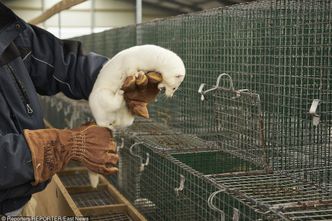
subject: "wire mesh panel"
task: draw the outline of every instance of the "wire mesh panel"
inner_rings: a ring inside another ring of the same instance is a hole
[[[260,209],[272,211],[284,218],[296,217],[296,214],[303,214],[311,208],[316,210],[315,215],[312,210],[311,212],[319,220],[332,215],[332,211],[326,208],[332,205],[331,196],[331,192],[325,190],[320,187],[304,181],[293,175],[285,174],[261,174],[259,175],[228,176],[222,175],[209,175],[209,177],[226,188],[240,199],[249,200],[248,203],[258,206]],[[308,211],[308,220],[312,220],[314,216],[310,216]]]
[[[76,39],[84,43],[84,50],[88,52],[93,51],[97,52],[106,56],[111,57],[122,50],[132,46],[136,46],[136,27],[132,26],[132,27],[119,28],[106,31],[78,37]],[[112,42],[112,47],[105,47],[105,42]]]
[[[209,206],[208,201],[210,195],[221,188],[202,175],[198,170],[199,166],[193,169],[189,163],[184,160],[185,157],[180,154],[176,154],[173,156],[166,155],[162,152],[156,150],[154,146],[146,143],[137,143],[134,150],[130,151],[129,146],[125,147],[121,151],[126,160],[123,162],[122,173],[131,174],[126,177],[132,177],[132,182],[127,182],[123,185],[119,185],[120,189],[143,214],[150,220],[208,220],[220,220],[225,217],[227,221],[232,219],[234,213],[238,213],[242,220],[258,220],[264,217],[264,213],[253,206],[246,203],[227,193],[222,194],[222,196],[218,195],[215,201],[225,212],[223,216]],[[135,140],[131,139],[131,144],[135,144]],[[197,158],[192,160],[197,163]],[[211,166],[210,170],[216,169]],[[238,211],[233,209],[238,207]],[[205,168],[210,166],[206,164]],[[206,152],[210,154],[213,152]]]
[[[43,108],[44,112],[44,117],[53,127],[58,128],[72,128],[80,126],[83,123],[93,121],[93,118],[89,107],[87,101],[81,100],[78,101],[72,100],[64,96],[64,95],[60,93],[52,97],[42,96],[40,98],[40,102]]]
[[[211,159],[207,156],[199,156],[200,153],[188,153],[165,155],[160,152],[155,152],[155,147],[142,143],[136,146],[135,156],[127,148],[123,149],[129,157],[127,162],[132,162],[140,158],[144,159],[136,164],[135,169],[128,167],[125,171],[133,171],[132,175],[140,177],[134,185],[136,193],[123,191],[128,194],[136,194],[132,199],[135,205],[151,220],[220,220],[222,216],[227,220],[243,220],[291,220],[323,220],[331,215],[330,207],[331,203],[331,191],[304,180],[295,173],[268,173],[264,170],[260,170],[248,162],[235,168],[236,163],[227,164],[231,157],[225,153],[224,161],[218,158],[219,167],[211,163]],[[217,192],[219,193],[209,200],[212,195]],[[240,158],[238,162],[245,163]],[[145,163],[144,170],[140,168]],[[209,155],[214,152],[205,152]],[[148,164],[146,158],[149,155]],[[207,175],[201,177],[202,173]],[[304,214],[308,215],[306,219]]]
[[[332,185],[331,181],[332,173],[332,168],[330,167],[326,167],[328,168],[318,168],[290,171],[291,173],[297,175],[295,176],[301,177],[301,179],[305,180],[313,185],[317,185],[324,189],[325,189],[331,193],[332,191]]]
[[[105,214],[103,215],[91,216],[90,219],[92,221],[132,221],[132,220],[127,214],[121,213],[113,213],[109,214]]]
[[[66,173],[58,175],[65,187],[73,187],[86,186],[91,186],[89,178],[88,173],[87,171],[83,172],[79,171],[81,172],[73,173],[66,174]]]
[[[157,123],[151,120],[143,119],[136,119],[132,125],[123,132],[123,136],[129,134],[136,136],[134,135],[165,135],[180,134],[180,132],[174,128],[167,127],[166,125],[159,123]]]
[[[102,34],[86,36],[80,39],[87,45],[100,45],[94,48],[89,46],[87,47],[111,57],[120,50],[138,44],[155,44],[174,50],[185,62],[187,73],[185,80],[172,100],[159,96],[158,102],[150,105],[152,118],[190,134],[196,134],[207,139],[214,139],[220,127],[214,117],[214,99],[201,102],[197,93],[200,83],[212,85],[219,74],[224,72],[232,76],[235,88],[245,88],[260,95],[262,111],[264,118],[264,135],[271,167],[278,170],[323,167],[331,166],[331,122],[332,116],[331,105],[331,56],[332,34],[331,1],[327,0],[264,0],[255,2],[190,14],[133,26],[108,31]],[[319,104],[310,112],[314,99]]]
[[[206,175],[213,174],[244,174],[251,173],[256,174],[257,172],[264,173],[264,167],[256,165],[239,157],[233,155],[226,152],[220,151],[211,151],[207,152],[203,151],[202,152],[184,153],[180,153],[172,154],[173,157],[183,163],[189,166],[193,169],[201,173]]]
[[[109,192],[105,189],[101,189],[99,190],[87,192],[77,193],[72,193],[71,196],[75,203],[78,207],[89,207],[96,206],[107,205],[116,203],[116,201]]]
[[[332,218],[332,208],[331,201],[329,204],[319,203],[314,203],[310,206],[305,206],[301,208],[297,208],[295,205],[293,209],[287,209],[283,210],[283,214],[288,218],[291,220],[301,221],[314,220],[331,220]]]
[[[165,153],[190,152],[203,151],[212,151],[217,149],[213,142],[208,142],[197,137],[197,136],[186,134],[167,134],[165,135],[154,135],[140,136],[136,136],[135,138],[137,142],[141,142],[149,144],[154,147],[155,150],[159,150]]]
[[[246,90],[245,91],[230,89],[219,87],[214,91],[214,106],[216,125],[218,133],[217,136],[218,143],[221,145],[221,149],[225,151],[241,157],[247,159],[252,162],[263,166],[268,169],[267,148],[265,142],[263,114],[261,110],[261,103],[259,95],[255,93],[252,93]]]

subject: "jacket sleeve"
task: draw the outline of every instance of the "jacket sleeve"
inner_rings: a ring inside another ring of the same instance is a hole
[[[74,99],[87,99],[91,91],[98,74],[104,63],[108,60],[106,57],[93,53],[84,54],[80,42],[68,40],[61,40],[57,38],[50,33],[42,29],[32,25],[27,25],[27,28],[24,32],[22,37],[28,39],[30,54],[27,55],[27,58],[30,63],[30,75],[38,93],[42,95],[53,95],[61,91],[67,96]]]
[[[19,134],[8,134],[6,135],[0,135],[0,190],[4,190],[12,188],[26,183],[30,183],[34,180],[34,176],[32,164],[31,159],[31,154],[28,146],[23,135]]]

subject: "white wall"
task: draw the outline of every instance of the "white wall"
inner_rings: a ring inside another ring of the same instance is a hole
[[[91,0],[83,3],[61,13],[60,16],[61,28],[59,32],[59,15],[55,15],[49,19],[44,23],[40,25],[54,34],[63,38],[87,34],[91,33],[92,12],[91,7]],[[102,31],[106,29],[130,25],[135,23],[135,1],[117,0],[95,0],[94,19],[94,31]],[[58,0],[12,0],[5,3],[12,9],[22,18],[27,21],[28,21],[42,13],[42,1],[44,1],[44,6],[46,9],[60,1]],[[152,19],[165,17],[173,15],[171,14],[173,13],[150,7],[143,7],[143,22],[148,21]]]

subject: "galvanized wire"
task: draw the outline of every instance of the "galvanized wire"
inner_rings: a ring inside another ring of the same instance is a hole
[[[60,174],[58,175],[61,181],[64,185],[66,187],[73,187],[86,186],[91,186],[88,174],[88,172],[77,172],[79,173],[72,172],[74,173],[64,174]]]

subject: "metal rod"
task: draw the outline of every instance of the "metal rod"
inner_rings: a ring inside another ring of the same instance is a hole
[[[91,33],[94,33],[95,23],[95,0],[91,0]]]
[[[142,23],[142,0],[136,0],[136,24],[138,24]]]
[[[61,38],[61,12],[59,12],[58,15],[58,37]]]

